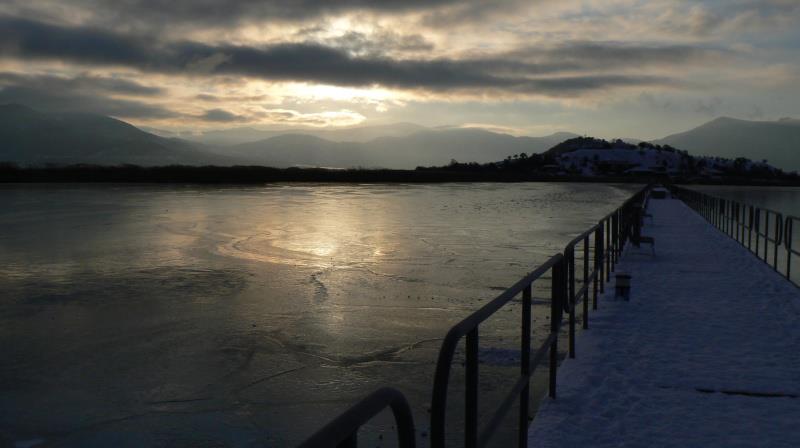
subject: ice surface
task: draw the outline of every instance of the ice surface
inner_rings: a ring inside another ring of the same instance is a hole
[[[395,385],[411,400],[420,431],[426,430],[434,364],[442,337],[450,326],[562,248],[567,241],[624,201],[636,186],[531,183],[527,184],[366,185],[274,185],[262,187],[93,186],[59,185],[1,186],[0,196],[0,446],[40,439],[57,446],[293,446],[334,415],[381,385]],[[507,348],[496,342],[518,332],[508,312],[481,336],[486,347]],[[365,427],[362,440],[384,432],[384,440],[392,439],[390,425]],[[481,375],[511,368],[487,356]]]
[[[628,248],[618,268],[632,274],[632,297],[630,302],[601,300],[601,310],[592,316],[589,330],[581,333],[577,341],[577,358],[564,361],[559,372],[558,400],[544,400],[530,429],[530,445],[537,447],[699,446],[800,447],[800,357],[796,354],[800,343],[800,291],[731,239],[709,225],[686,206],[677,200],[650,200],[654,223],[645,227],[643,233],[655,237],[657,257],[650,257],[649,248]]]

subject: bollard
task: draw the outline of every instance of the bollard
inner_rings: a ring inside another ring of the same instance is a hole
[[[621,298],[626,301],[630,301],[630,287],[631,275],[621,272],[617,272],[615,278],[616,276],[615,287],[615,298]]]

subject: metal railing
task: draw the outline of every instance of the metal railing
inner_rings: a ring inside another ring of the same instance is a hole
[[[515,402],[519,403],[516,428],[518,447],[527,447],[527,430],[529,422],[530,382],[535,370],[547,359],[549,396],[555,400],[557,392],[558,346],[564,313],[568,313],[568,357],[575,358],[575,333],[577,305],[582,304],[582,327],[589,328],[589,299],[591,290],[592,309],[598,309],[598,295],[604,292],[605,283],[609,281],[628,239],[636,232],[641,224],[641,213],[650,187],[645,187],[628,199],[624,204],[568,243],[562,253],[554,255],[501,294],[453,326],[448,332],[441,346],[435,371],[430,415],[432,448],[443,448],[446,443],[446,413],[452,364],[460,341],[465,339],[464,436],[464,447],[486,447]],[[479,359],[479,341],[480,325],[521,294],[521,304],[519,375],[483,427],[478,423]],[[342,414],[301,445],[304,448],[343,446],[350,447],[354,446],[359,428],[387,405],[378,406],[371,400],[375,393]],[[532,327],[532,290],[535,282],[544,277],[550,272],[550,315],[547,336],[535,350],[531,351]],[[414,425],[410,420],[402,428],[398,417],[400,447],[414,447],[414,441],[403,435]],[[580,251],[581,276],[576,275],[576,247]]]
[[[558,349],[558,338],[566,296],[566,260],[562,254],[557,254],[496,298],[451,328],[441,346],[435,372],[431,413],[431,446],[445,446],[445,419],[450,372],[456,348],[460,340],[466,336],[464,447],[485,446],[515,400],[519,398],[520,408],[518,429],[520,438],[527,438],[529,391],[529,380],[534,370],[549,352],[550,375],[549,392],[551,397],[556,397],[556,369]],[[479,432],[478,415],[478,391],[479,387],[478,364],[478,349],[479,325],[521,292],[522,298],[520,376],[483,429]],[[533,282],[542,277],[547,271],[552,271],[549,335],[531,357],[531,294]]]
[[[415,434],[413,418],[410,407],[404,395],[394,388],[386,387],[377,390],[366,397],[323,427],[301,444],[299,448],[321,448],[325,447],[352,448],[357,447],[357,430],[385,408],[390,407],[394,415],[398,433],[398,446],[406,448],[415,448]]]
[[[794,278],[792,271],[792,258],[800,253],[794,246],[793,224],[800,218],[792,216],[784,217],[782,213],[765,208],[728,199],[716,197],[697,191],[675,186],[670,186],[672,193],[692,208],[714,226],[744,246],[765,263],[785,276],[789,281],[798,286],[798,279]]]

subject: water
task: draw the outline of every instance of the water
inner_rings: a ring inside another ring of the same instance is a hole
[[[409,397],[424,445],[436,353],[447,329],[559,250],[575,235],[621,204],[637,187],[620,185],[527,183],[523,184],[366,185],[275,185],[255,187],[201,187],[106,185],[14,185],[0,187],[0,357],[0,444],[45,441],[60,446],[292,446],[350,404],[381,385],[395,385]],[[480,368],[488,397],[500,382],[492,376],[503,370],[502,345],[519,331],[511,312],[488,324],[480,346],[495,359]],[[392,429],[380,419],[363,430],[364,441],[391,445]],[[535,326],[547,316],[534,310]]]

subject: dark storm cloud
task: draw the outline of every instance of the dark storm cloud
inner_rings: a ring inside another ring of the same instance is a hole
[[[466,3],[482,3],[478,1],[448,0],[281,0],[171,0],[167,1],[153,0],[73,0],[65,3],[89,16],[94,23],[145,24],[160,26],[165,24],[176,25],[205,26],[234,25],[242,22],[269,21],[297,21],[315,19],[323,16],[354,12],[370,12],[385,14],[435,10],[451,5]],[[9,7],[17,11],[44,12],[51,8],[52,2],[37,0],[9,0]]]
[[[76,92],[48,91],[13,86],[0,88],[0,104],[14,103],[23,104],[38,110],[57,112],[84,112],[112,116],[120,118],[142,118],[149,119],[172,118],[176,117],[180,114],[161,107],[132,100],[113,98]]]
[[[659,46],[635,45],[618,43],[574,42],[547,51],[548,57],[577,62],[585,62],[587,67],[622,65],[641,65],[678,64],[706,59],[710,57],[721,57],[727,54],[727,51],[703,48],[685,45],[663,45]],[[537,54],[535,49],[531,52]]]
[[[162,88],[148,86],[126,79],[88,75],[81,75],[73,77],[66,77],[47,75],[24,75],[16,73],[0,73],[0,86],[15,86],[38,90],[63,91],[81,91],[85,93],[104,93],[137,96],[155,96],[164,92]]]
[[[352,54],[367,55],[378,55],[386,53],[388,51],[411,52],[428,51],[433,50],[434,45],[419,34],[403,35],[389,31],[383,30],[379,33],[367,34],[355,31],[349,31],[340,36],[332,38],[327,38],[326,42],[332,44],[333,47],[340,48],[346,50]]]
[[[205,113],[198,117],[199,118],[205,121],[216,122],[228,122],[247,121],[247,118],[230,112],[223,109],[212,109],[205,112]]]
[[[249,18],[268,19],[297,19],[312,18],[327,13],[337,13],[355,10],[401,11],[416,8],[422,5],[435,5],[439,3],[452,3],[452,1],[424,1],[386,0],[377,2],[366,0],[295,0],[291,1],[275,0],[235,0],[221,1],[173,0],[166,2],[150,0],[129,0],[115,3],[114,8],[118,14],[130,17],[145,17],[155,19],[205,23],[234,22]],[[84,1],[77,2],[101,9],[106,9],[105,1]]]
[[[240,102],[257,102],[269,100],[270,98],[265,95],[218,95],[202,93],[195,95],[194,99],[211,103]]]
[[[607,89],[616,87],[631,86],[685,86],[684,82],[665,77],[637,75],[633,76],[623,75],[588,75],[586,76],[575,76],[539,79],[530,80],[516,89],[525,92],[547,91],[551,96],[568,96],[582,92]]]
[[[62,27],[20,19],[4,18],[0,20],[0,56],[24,59],[40,58],[92,65],[121,65],[136,68],[144,72],[153,71],[196,76],[223,75],[242,76],[269,80],[311,82],[344,86],[379,86],[437,91],[468,90],[496,90],[562,96],[613,87],[674,84],[665,77],[611,75],[591,72],[596,68],[628,68],[643,65],[684,63],[701,56],[706,50],[689,47],[640,47],[611,44],[572,44],[561,47],[541,49],[531,48],[497,56],[456,59],[394,59],[378,56],[354,56],[344,50],[311,43],[289,43],[260,47],[230,46],[215,46],[191,42],[161,42],[134,35],[117,34],[92,28]],[[586,72],[575,76],[574,71]]]
[[[51,111],[72,111],[93,113],[124,118],[168,118],[178,116],[175,112],[159,106],[130,99],[113,98],[107,95],[130,95],[151,97],[160,93],[160,89],[144,86],[128,80],[90,76],[81,76],[70,78],[51,76],[29,76],[12,73],[0,73],[0,103],[21,103],[37,109]]]
[[[91,27],[63,27],[25,19],[6,17],[0,17],[0,54],[15,54],[25,57],[51,57],[68,61],[72,60],[85,63],[137,65],[147,64],[151,56],[148,50],[155,43],[134,37],[122,35]]]

